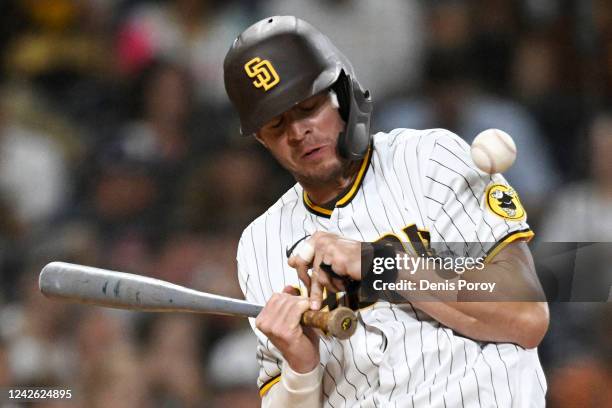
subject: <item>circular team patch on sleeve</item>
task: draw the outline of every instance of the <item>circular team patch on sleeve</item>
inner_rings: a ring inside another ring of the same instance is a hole
[[[518,220],[525,217],[525,211],[519,199],[518,195],[512,187],[502,184],[492,184],[487,190],[486,196],[488,208],[497,215],[505,219],[514,220]]]

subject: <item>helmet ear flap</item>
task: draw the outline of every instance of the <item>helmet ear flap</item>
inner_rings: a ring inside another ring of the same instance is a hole
[[[338,99],[339,105],[339,112],[341,117],[343,121],[348,122],[349,115],[350,111],[350,107],[351,91],[349,84],[349,78],[345,71],[341,70],[337,80],[332,86],[332,88],[336,94]]]
[[[340,106],[339,111],[340,115],[346,124],[345,131],[339,135],[338,146],[339,154],[344,158],[350,160],[357,160],[363,158],[367,152],[371,141],[370,128],[370,121],[373,105],[369,91],[364,91],[356,80],[348,75],[342,70],[338,79],[331,88],[336,92]]]

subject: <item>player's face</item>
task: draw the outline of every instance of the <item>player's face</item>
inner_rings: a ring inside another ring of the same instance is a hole
[[[303,101],[284,113],[274,118],[263,126],[257,136],[284,168],[291,172],[298,181],[310,183],[324,183],[332,180],[342,175],[343,163],[338,154],[336,148],[339,134],[344,128],[344,123],[339,115],[338,110],[332,103],[328,92],[323,92]]]

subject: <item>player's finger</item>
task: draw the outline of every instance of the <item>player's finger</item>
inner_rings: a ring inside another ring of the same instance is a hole
[[[329,248],[332,243],[333,239],[333,235],[331,234],[317,231],[306,243],[314,249],[312,251],[315,258],[316,258],[316,255],[320,255],[326,252]]]
[[[311,242],[312,238],[303,241],[298,244],[294,251],[294,254],[304,261],[309,264],[312,262],[315,252],[315,248],[313,243]]]
[[[330,285],[337,291],[344,291],[344,284],[343,277],[336,273],[334,264],[330,261],[323,261],[319,266],[320,269],[325,272]]]
[[[285,327],[291,329],[297,328],[300,324],[302,314],[307,310],[308,310],[310,305],[308,299],[304,297],[290,296],[284,294],[279,297],[279,301],[275,311],[275,325],[278,327]],[[282,332],[282,329],[278,330]]]
[[[325,269],[329,268],[329,266],[326,268],[322,268],[321,265],[325,265],[322,261],[324,255],[319,253],[315,255],[313,270],[313,282],[316,275],[316,279],[320,286],[327,288],[328,291],[335,292],[340,291],[331,283],[329,273]]]
[[[298,267],[297,271],[299,279],[303,282],[306,287],[310,287],[312,280],[309,274],[308,275],[308,271],[309,267],[303,266],[299,268]]]
[[[289,266],[296,269],[302,266],[306,266],[310,267],[311,261],[307,261],[302,258],[298,255],[295,254],[289,257],[287,262]]]
[[[306,266],[310,266],[311,264],[311,260],[306,260],[301,257],[301,256],[294,254],[288,258],[288,265],[296,269],[300,266],[304,265]]]
[[[345,281],[341,279],[337,278],[331,278],[330,283],[331,281],[332,286],[335,288],[337,292],[341,292],[346,290],[345,283]]]
[[[296,270],[298,274],[299,279],[303,282],[306,287],[309,287],[311,284],[311,279],[308,273],[309,265],[303,260],[296,256],[293,256],[289,258],[288,264]]]
[[[319,282],[316,275],[316,271],[313,271],[313,277],[309,292],[310,304],[310,310],[319,310],[321,307],[323,295],[323,287]]]
[[[262,310],[259,314],[256,319],[256,327],[260,330],[265,333],[269,332],[272,324],[277,316],[281,306],[281,295],[275,292],[270,298]]]
[[[344,291],[344,285],[340,279],[330,278],[327,279],[328,282],[324,285],[327,287],[332,291],[335,292],[340,292]]]
[[[287,319],[287,323],[290,328],[294,329],[301,325],[300,324],[302,316],[305,311],[309,310],[310,304],[308,298],[302,297],[293,297],[287,299],[283,313],[285,319]]]

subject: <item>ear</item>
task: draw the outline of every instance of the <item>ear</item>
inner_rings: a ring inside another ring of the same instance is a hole
[[[260,143],[265,147],[268,148],[268,147],[265,142],[259,135],[257,132],[254,136],[255,136],[256,140]]]

